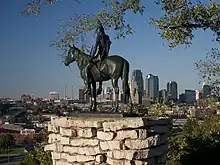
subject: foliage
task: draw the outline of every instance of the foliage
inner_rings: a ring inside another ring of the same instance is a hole
[[[208,29],[212,31],[216,37],[216,41],[219,41],[220,31],[220,4],[216,4],[213,0],[209,3],[201,2],[199,1],[195,2],[192,0],[158,0],[155,2],[163,11],[163,15],[158,19],[152,17],[150,23],[154,25],[159,31],[162,38],[166,39],[170,42],[169,46],[172,48],[180,44],[184,44],[188,45],[191,44],[191,41],[194,36],[193,31],[200,29],[206,30]],[[139,13],[143,15],[145,7],[140,0],[101,0],[103,6],[100,10],[95,13],[89,13],[81,15],[75,14],[70,20],[66,22],[61,25],[61,29],[58,33],[59,37],[51,44],[59,50],[64,50],[68,47],[69,43],[74,43],[81,42],[83,49],[88,50],[88,44],[84,41],[87,34],[95,29],[98,20],[102,20],[101,21],[106,29],[112,29],[116,30],[116,38],[123,38],[128,35],[134,32],[130,24],[126,21],[125,16],[128,12],[135,14]],[[49,5],[58,2],[58,0],[32,0],[27,5],[26,9],[21,14],[34,14],[39,15],[42,4]],[[80,3],[80,0],[73,0],[73,4],[75,2]]]
[[[37,135],[36,133],[34,137],[33,137],[36,143],[47,143],[48,142],[49,132],[48,133],[47,129],[42,129]]]
[[[8,148],[9,147],[13,145],[14,145],[15,141],[13,135],[7,134],[0,134],[0,148],[3,153],[5,153]]]
[[[194,36],[192,31],[199,29],[206,30],[208,29],[212,31],[216,37],[216,41],[220,42],[219,41],[220,37],[220,4],[216,4],[213,0],[209,3],[202,2],[198,1],[196,3],[191,0],[162,0],[157,2],[160,4],[164,12],[164,16],[159,19],[152,19],[152,23],[159,29],[161,33],[161,37],[170,41],[170,46],[171,48],[175,47],[180,44],[184,44],[189,45]]]
[[[152,116],[161,116],[162,117],[167,116],[166,113],[167,108],[168,110],[168,106],[164,103],[155,103],[157,104],[152,104],[149,109],[149,115]]]
[[[208,82],[206,83],[210,84],[213,89],[214,93],[218,96],[219,96],[219,91],[220,81],[219,76],[220,78],[220,50],[218,49],[211,49],[213,50],[209,53],[208,54],[204,60],[201,60],[195,64],[196,69],[198,70],[201,77],[203,81]]]
[[[190,118],[188,120],[182,131],[177,133],[178,132],[173,132],[171,136],[169,138],[169,148],[167,165],[193,165],[197,164],[201,165],[210,164],[214,164],[218,161],[218,157],[214,155],[219,152],[220,146],[220,116],[215,116],[213,117],[207,118],[202,122],[204,123],[199,123],[196,119]]]
[[[21,161],[20,165],[52,165],[52,161],[50,152],[44,151],[43,148],[35,148],[34,150],[27,153],[26,153],[25,157],[23,161]]]

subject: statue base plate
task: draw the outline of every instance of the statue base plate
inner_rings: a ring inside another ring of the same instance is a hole
[[[71,112],[69,116],[74,117],[143,117],[142,115],[134,113],[124,113],[114,112],[116,113],[112,112],[103,112],[99,111],[91,112],[75,111],[73,112]]]

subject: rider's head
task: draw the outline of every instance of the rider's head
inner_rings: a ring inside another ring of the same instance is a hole
[[[101,22],[98,20],[97,26],[96,33],[104,34],[104,27],[103,27]]]

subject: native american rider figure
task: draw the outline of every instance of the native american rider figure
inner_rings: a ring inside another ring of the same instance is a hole
[[[86,72],[87,74],[86,78],[87,88],[84,93],[92,94],[91,93],[91,80],[92,76],[91,71],[91,67],[98,63],[97,62],[101,63],[108,55],[111,43],[109,36],[106,34],[105,33],[104,29],[100,21],[99,20],[98,25],[96,31],[96,43],[94,47],[91,52],[92,52],[91,55],[92,57],[89,63],[86,68]],[[98,88],[98,93],[101,93],[102,89],[102,82],[100,82],[99,89]],[[99,67],[99,65],[95,65],[98,67]],[[98,48],[98,53],[97,51]]]

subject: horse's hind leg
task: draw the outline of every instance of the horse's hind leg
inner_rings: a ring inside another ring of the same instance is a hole
[[[114,79],[112,79],[112,84],[114,91],[115,96],[114,105],[114,111],[117,112],[118,112],[118,108],[119,104],[118,106],[119,93],[118,80],[118,78]]]
[[[96,95],[97,93],[97,96],[101,94],[102,90],[102,80],[101,82],[100,80],[99,85]]]

